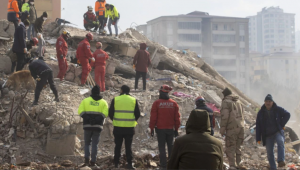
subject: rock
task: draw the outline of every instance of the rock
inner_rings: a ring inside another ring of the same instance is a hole
[[[0,55],[0,61],[1,59],[0,66],[0,72],[5,72],[7,74],[11,73],[11,60],[8,56],[4,55]]]
[[[74,73],[69,71],[66,75],[65,78],[65,80],[73,82],[75,77]]]
[[[8,38],[12,38],[14,35],[15,30],[14,25],[14,24],[9,22],[6,20],[0,20],[0,36],[3,37]]]
[[[64,160],[63,162],[62,160],[61,166],[69,167],[73,165],[73,163],[69,160]]]
[[[158,148],[158,142],[156,141],[154,142],[149,144],[151,149],[154,150]]]
[[[87,166],[83,167],[78,170],[93,170]]]
[[[9,89],[7,88],[5,88],[2,90],[3,94],[4,95],[5,95],[9,93]]]
[[[16,96],[15,95],[14,91],[9,91],[8,94],[11,100],[12,99]]]

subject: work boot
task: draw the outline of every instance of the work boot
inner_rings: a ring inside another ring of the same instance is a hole
[[[286,165],[287,164],[283,161],[279,162],[278,163],[278,167],[285,167]]]
[[[34,101],[32,105],[35,106],[33,105],[38,105],[38,101]]]
[[[90,165],[90,160],[87,158],[85,158],[85,160],[84,164],[79,167],[91,166]]]
[[[136,170],[135,169],[132,165],[133,164],[127,164],[126,167],[126,169]]]
[[[60,101],[58,97],[57,98],[56,96],[54,101],[59,102]]]
[[[119,164],[117,163],[113,164],[115,165],[115,168],[119,168]]]
[[[98,169],[99,168],[97,164],[94,162],[90,162],[90,166],[88,167],[91,167],[93,169]]]

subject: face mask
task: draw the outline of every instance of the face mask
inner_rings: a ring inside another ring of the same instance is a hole
[[[43,17],[43,20],[47,20],[47,18],[45,17]]]
[[[34,5],[34,2],[30,2],[31,5]]]

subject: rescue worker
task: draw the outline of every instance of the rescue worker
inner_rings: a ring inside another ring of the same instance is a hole
[[[264,104],[259,111],[257,115],[256,126],[256,140],[259,145],[262,141],[264,146],[266,146],[267,154],[268,159],[271,170],[276,170],[277,168],[274,155],[274,145],[276,142],[277,146],[278,158],[277,157],[278,167],[282,168],[286,166],[285,159],[285,145],[284,147],[285,140],[284,129],[290,118],[290,113],[283,108],[277,105],[274,101],[272,95],[268,94],[265,98]]]
[[[156,132],[157,136],[159,151],[160,165],[162,169],[166,169],[167,165],[167,160],[165,146],[167,144],[168,151],[168,155],[169,159],[172,153],[172,152],[174,137],[178,137],[178,130],[180,126],[180,118],[179,107],[177,103],[169,97],[169,93],[172,89],[173,88],[167,85],[162,85],[159,90],[159,99],[154,102],[151,109],[151,113],[149,125],[151,137],[152,136],[153,138],[154,134],[154,127]]]
[[[221,119],[220,132],[221,136],[225,136],[225,143],[226,147],[225,152],[227,156],[229,163],[230,169],[246,169],[245,167],[241,165],[242,158],[241,157],[242,154],[241,147],[243,143],[244,139],[244,109],[239,101],[239,97],[232,94],[232,92],[229,88],[225,88],[223,92],[224,97],[222,101],[221,110]]]
[[[47,12],[43,12],[43,14],[38,18],[36,20],[34,24],[35,33],[37,34],[38,33],[42,33],[43,31],[43,26],[46,20],[47,20],[48,14]]]
[[[103,125],[105,120],[108,115],[108,105],[107,103],[100,94],[100,87],[97,85],[92,88],[91,95],[90,97],[84,99],[81,103],[78,109],[78,113],[83,119],[84,138],[85,144],[84,150],[85,152],[85,164],[82,166],[90,166],[95,168],[99,168],[95,163],[96,161],[98,149],[98,144],[100,140],[100,134],[103,129]],[[91,155],[90,152],[90,147],[92,144]],[[91,162],[90,159],[90,154],[91,156]]]
[[[200,96],[195,99],[196,109],[199,109],[207,111],[209,115],[210,120],[211,132],[211,136],[215,135],[214,134],[213,124],[214,118],[214,114],[213,110],[208,107],[205,103],[205,99],[201,96]]]
[[[146,43],[141,43],[140,46],[140,50],[138,50],[134,57],[133,63],[133,67],[134,67],[136,71],[135,84],[135,90],[139,89],[138,88],[138,82],[140,77],[142,76],[143,82],[143,89],[145,92],[146,88],[146,78],[148,70],[149,65],[151,64],[150,55],[148,51],[146,51],[147,46]]]
[[[88,76],[91,70],[91,67],[89,63],[89,59],[93,57],[93,55],[90,49],[90,44],[89,42],[93,39],[93,35],[91,33],[87,33],[89,34],[86,34],[86,38],[79,43],[76,53],[76,57],[79,61],[81,65],[82,69],[81,80],[81,84],[83,87],[86,82]]]
[[[115,97],[111,102],[111,104],[109,110],[109,116],[113,123],[114,128],[113,132],[115,140],[114,160],[115,168],[118,168],[119,164],[119,160],[121,156],[121,151],[123,140],[124,138],[125,142],[125,146],[127,161],[127,169],[134,169],[132,165],[132,159],[133,159],[131,146],[132,144],[133,136],[135,133],[134,127],[135,128],[137,124],[137,120],[138,120],[140,116],[140,112],[137,99],[129,95],[130,89],[127,85],[123,85],[121,88],[120,96]]]
[[[33,61],[33,59],[32,58],[29,62],[29,69],[33,78],[37,81],[35,92],[35,98],[33,104],[34,105],[38,105],[38,102],[40,94],[44,86],[48,84],[47,83],[50,85],[50,89],[51,89],[55,96],[55,101],[58,102],[59,102],[58,93],[54,83],[53,76],[53,72],[49,66],[44,62],[42,58],[40,58],[38,59]]]
[[[14,26],[15,26],[15,30],[16,30],[19,24],[20,12],[18,2],[17,0],[9,0],[8,2],[7,11],[8,9],[7,19],[8,21],[13,22]]]
[[[110,33],[109,36],[113,36],[112,35],[111,25],[114,25],[115,29],[115,35],[117,38],[118,34],[118,24],[120,17],[120,15],[118,11],[115,6],[114,6],[110,4],[106,4],[105,7],[106,7],[105,14],[105,21],[104,28],[106,25],[108,19],[108,25],[109,33]],[[109,21],[108,18],[109,16]]]
[[[93,8],[90,6],[88,6],[88,11],[84,14],[83,18],[84,16],[84,26],[87,31],[89,31],[94,28],[93,32],[94,31],[96,32],[99,26],[99,21],[97,21],[96,16],[93,12]]]
[[[23,4],[22,8],[22,12],[28,11],[29,13],[29,19],[30,23],[29,27],[27,31],[27,39],[31,39],[31,37],[35,37],[36,36],[34,30],[34,25],[36,18],[37,20],[37,15],[36,10],[34,4],[34,0],[28,0],[28,2]]]
[[[109,57],[107,53],[100,48],[102,48],[102,44],[101,42],[97,42],[96,45],[96,50],[93,54],[93,57],[95,60],[96,61],[91,63],[92,67],[95,67],[95,72],[94,70],[95,76],[95,82],[100,86],[101,90],[101,92],[104,92],[105,90],[105,77],[106,63],[106,59],[107,61]]]
[[[105,17],[105,10],[106,0],[97,0],[95,4],[95,12],[97,17],[100,24],[99,29],[99,33],[101,33],[99,34],[104,33]]]
[[[63,80],[67,71],[68,67],[68,63],[66,58],[68,50],[68,46],[67,41],[71,36],[69,32],[65,30],[64,30],[61,35],[57,40],[56,45],[57,58],[59,67],[59,72],[57,76],[60,80],[61,81]]]

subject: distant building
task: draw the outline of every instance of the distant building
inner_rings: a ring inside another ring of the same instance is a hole
[[[296,48],[295,49],[297,53],[300,52],[300,30],[296,31],[296,35],[295,33],[296,39]]]
[[[247,93],[248,89],[247,85],[249,82],[248,78],[249,76],[247,72],[249,52],[248,27],[249,18],[241,18],[217,16],[212,16],[205,12],[196,11],[186,15],[166,16],[162,16],[149,21],[148,21],[146,25],[141,25],[137,27],[138,30],[143,32],[150,40],[157,42],[171,48],[180,50],[189,49],[197,53],[207,62],[211,65],[223,76],[230,82],[241,90]]]
[[[45,10],[48,14],[48,18],[46,22],[50,22],[55,21],[56,18],[61,18],[61,0],[36,0],[35,2],[35,6],[37,14],[37,17],[40,17]],[[8,0],[1,0],[0,3],[0,19],[7,19],[7,10]],[[27,0],[26,1],[27,3]]]
[[[295,14],[289,13],[284,13],[283,9],[276,7],[272,7],[266,8],[266,7],[262,9],[262,11],[257,13],[257,15],[253,16],[249,16],[249,44],[250,52],[269,53],[272,48],[279,46],[286,46],[291,47],[295,49]]]

